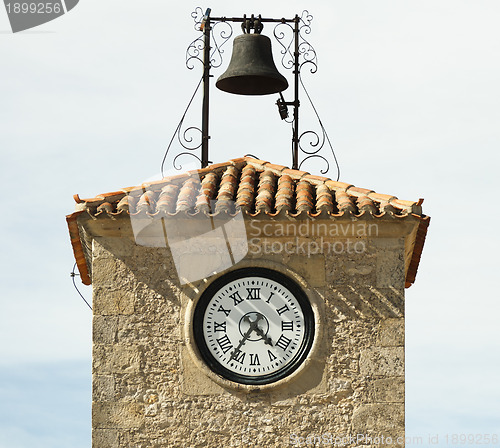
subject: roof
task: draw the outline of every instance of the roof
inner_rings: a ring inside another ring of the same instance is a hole
[[[335,219],[350,218],[403,220],[410,217],[419,221],[418,228],[412,243],[412,253],[408,265],[406,280],[407,288],[414,282],[430,219],[422,213],[422,199],[415,201],[401,200],[392,195],[380,194],[373,191],[287,167],[248,157],[243,157],[197,170],[109,193],[102,194],[90,199],[82,199],[75,194],[76,212],[66,217],[76,260],[83,282],[90,285],[91,281],[84,251],[82,230],[77,221],[82,214],[93,219],[115,219],[120,216],[133,216],[142,215],[148,217],[185,215],[189,217],[229,213],[234,214],[242,212],[249,217],[274,217],[285,216],[289,218],[326,218]]]

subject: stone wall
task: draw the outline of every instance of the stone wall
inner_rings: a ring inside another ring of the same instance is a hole
[[[404,432],[404,240],[401,236],[364,239],[366,250],[361,253],[294,255],[251,254],[237,266],[259,265],[279,270],[293,276],[306,288],[318,314],[317,341],[312,358],[302,374],[278,388],[235,388],[207,374],[190,344],[189,333],[190,313],[206,282],[181,287],[168,249],[136,246],[133,239],[102,237],[93,240],[93,413],[93,448],[230,447],[337,446],[367,447],[376,446],[403,446]]]

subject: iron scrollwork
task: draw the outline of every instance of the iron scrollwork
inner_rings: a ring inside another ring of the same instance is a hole
[[[283,21],[277,24],[274,29],[274,36],[283,49],[279,50],[282,55],[281,63],[284,68],[289,70],[295,68],[295,59],[294,55],[295,49],[295,40],[298,39],[299,59],[299,72],[305,64],[313,64],[313,68],[311,68],[311,73],[317,72],[317,55],[314,48],[305,37],[311,33],[311,24],[314,17],[305,9],[300,16],[296,16],[295,20],[298,22],[298,35],[296,36],[295,29],[290,22]]]
[[[210,57],[210,68],[217,68],[221,66],[223,62],[223,55],[224,51],[222,47],[233,36],[233,30],[230,24],[226,21],[215,21],[211,23],[211,41],[213,50]],[[203,64],[205,63],[202,58],[205,45],[203,34],[193,41],[188,47],[186,51],[186,67],[191,70],[195,67],[191,61],[196,60]],[[194,27],[196,31],[203,31],[204,22],[203,21],[205,16],[201,8],[197,7],[192,13],[191,15],[195,23]]]
[[[296,81],[302,87],[317,118],[321,130],[317,132],[313,130],[304,131],[299,135],[293,118],[284,120],[292,124],[296,149],[303,155],[303,159],[298,165],[299,170],[307,161],[318,160],[324,164],[324,168],[320,170],[321,174],[326,174],[330,168],[330,164],[327,158],[320,154],[327,140],[331,147],[330,141],[316,109],[303,82],[301,72],[306,65],[310,66],[310,73],[317,73],[317,53],[306,37],[311,33],[311,24],[314,17],[305,9],[300,16],[296,16],[293,23],[283,21],[275,26],[274,35],[281,47],[281,65],[288,70],[294,70]],[[297,97],[293,103],[286,103],[294,106],[296,110],[294,115],[298,113],[299,101]],[[337,160],[331,146],[334,159],[338,167]],[[298,161],[298,153],[296,156]]]
[[[281,62],[282,66],[286,69],[292,69],[294,66],[294,59],[293,52],[291,48],[294,43],[295,36],[294,33],[294,29],[290,23],[286,22],[281,22],[275,26],[273,33],[277,41],[281,45],[282,49],[279,51],[282,55]]]
[[[213,50],[211,55],[210,62],[211,68],[218,68],[222,65],[223,61],[223,55],[224,51],[222,48],[227,41],[231,38],[233,34],[233,30],[231,25],[227,22],[223,21],[218,21],[213,23],[211,33],[211,41],[213,44]]]
[[[183,130],[183,125],[188,111],[201,85],[202,80],[200,80],[190,101],[181,119],[167,148],[162,165],[162,173],[165,160],[175,138],[185,151],[181,152],[174,157],[172,164],[176,170],[181,170],[182,166],[179,162],[179,158],[189,156],[193,157],[202,163],[202,159],[193,152],[202,147],[203,141],[203,130],[196,126],[191,126]],[[217,68],[221,66],[223,62],[223,45],[233,36],[233,30],[230,24],[224,21],[214,21],[210,23],[210,37],[212,50],[210,55],[209,68]],[[190,70],[194,69],[194,61],[197,61],[204,65],[203,55],[205,47],[204,35],[203,34],[191,42],[186,51],[186,67]],[[191,14],[194,22],[194,29],[197,31],[203,31],[204,23],[206,16],[201,8],[197,7]],[[199,132],[199,141],[197,136]]]

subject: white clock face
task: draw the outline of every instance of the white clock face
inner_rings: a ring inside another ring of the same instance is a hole
[[[217,280],[203,295],[197,307],[194,322],[195,338],[202,355],[213,370],[231,380],[249,384],[263,384],[276,381],[294,371],[305,357],[312,343],[314,324],[313,314],[306,296],[294,282],[280,274],[269,270],[255,268],[235,271]]]

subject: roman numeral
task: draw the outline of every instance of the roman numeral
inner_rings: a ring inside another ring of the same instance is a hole
[[[291,343],[291,339],[288,338],[282,335],[281,335],[277,342],[276,341],[276,346],[282,348],[280,349],[286,350],[290,343]]]
[[[248,295],[246,299],[247,300],[260,300],[260,288],[247,288]]]
[[[228,352],[233,346],[227,335],[224,335],[224,336],[216,340],[224,354]]]
[[[274,360],[278,358],[269,350],[268,349],[268,354],[270,362],[274,361]]]
[[[258,354],[250,354],[250,365],[254,366],[259,365],[260,367],[260,363],[259,359]]]
[[[220,323],[214,322],[214,332],[221,331],[226,332],[226,322]]]
[[[293,321],[288,322],[282,321],[281,324],[282,331],[290,330],[293,331]]]
[[[241,364],[243,364],[246,353],[239,350],[234,350],[236,351],[232,354],[231,359],[233,359]]]
[[[235,306],[242,302],[243,300],[240,295],[238,291],[237,291],[234,293],[229,295],[229,296],[234,302],[234,306]]]
[[[284,312],[289,311],[289,309],[287,305],[285,304],[284,306],[276,310],[279,316],[280,315],[284,313]]]
[[[227,310],[222,307],[222,305],[220,305],[218,310],[216,311],[220,312],[223,312],[226,316],[226,317],[230,315],[231,310]]]
[[[274,294],[274,292],[271,292],[270,296],[269,297],[266,301],[266,303],[269,303],[271,299]]]

